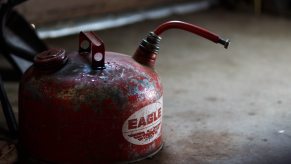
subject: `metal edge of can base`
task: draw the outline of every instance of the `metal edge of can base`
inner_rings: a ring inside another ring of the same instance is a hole
[[[147,159],[151,158],[160,152],[163,148],[164,143],[162,143],[160,147],[154,152],[147,156],[134,160],[131,161],[117,162],[117,164],[122,164],[135,163],[141,161],[145,159]],[[26,163],[27,161],[27,163],[36,164],[49,164],[53,162],[51,162],[38,159],[28,156],[25,157],[27,158],[23,161]]]
[[[144,157],[134,160],[121,162],[118,162],[118,164],[122,164],[135,163],[141,161],[145,159],[147,159],[151,158],[156,155],[163,149],[164,143],[162,143],[160,147],[154,152]]]

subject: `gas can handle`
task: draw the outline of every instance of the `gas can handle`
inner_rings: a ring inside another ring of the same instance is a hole
[[[105,69],[105,47],[103,41],[97,37],[95,33],[91,31],[89,32],[83,32],[81,31],[79,35],[79,53],[89,53],[91,54],[92,64],[92,68],[95,69]]]

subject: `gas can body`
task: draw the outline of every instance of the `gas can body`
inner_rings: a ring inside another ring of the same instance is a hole
[[[162,110],[162,94],[163,94],[161,82],[157,74],[152,69],[145,67],[134,61],[131,57],[117,53],[109,52],[105,53],[106,58],[105,69],[99,70],[95,70],[91,68],[90,64],[86,63],[83,56],[77,52],[67,54],[68,60],[65,65],[53,72],[45,72],[36,66],[32,66],[25,74],[21,82],[19,96],[20,104],[19,108],[20,136],[20,142],[24,151],[29,153],[28,156],[50,162],[65,163],[93,163],[97,161],[133,161],[141,159],[150,155],[158,151],[162,147],[161,132]]]

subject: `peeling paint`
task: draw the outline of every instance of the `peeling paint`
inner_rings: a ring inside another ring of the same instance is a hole
[[[151,69],[143,66],[134,61],[131,57],[110,52],[106,52],[106,69],[102,70],[96,70],[92,69],[90,63],[85,57],[75,53],[68,54],[69,60],[65,66],[56,72],[50,73],[45,73],[32,66],[26,73],[22,81],[22,86],[20,92],[21,101],[19,118],[20,122],[21,140],[24,144],[25,149],[39,159],[56,159],[57,162],[67,161],[66,157],[75,163],[80,159],[90,162],[91,156],[93,160],[102,161],[106,159],[116,161],[132,161],[149,155],[159,150],[162,144],[161,136],[150,143],[145,145],[135,145],[130,143],[123,138],[122,131],[123,122],[131,115],[143,107],[155,102],[162,97],[162,86],[160,80],[155,72]],[[60,156],[55,152],[55,145],[58,145],[59,151],[68,153]],[[45,149],[51,153],[43,153]],[[82,145],[78,143],[82,140]],[[83,149],[83,153],[78,151]],[[82,158],[79,153],[83,154]],[[134,156],[131,152],[135,152]]]

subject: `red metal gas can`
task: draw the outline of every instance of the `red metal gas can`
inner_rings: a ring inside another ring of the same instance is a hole
[[[129,162],[143,159],[156,153],[161,149],[163,144],[162,139],[163,93],[161,81],[154,69],[154,65],[159,47],[158,46],[160,39],[159,35],[164,31],[170,28],[180,28],[195,33],[213,41],[227,46],[228,42],[209,32],[196,26],[182,22],[172,21],[164,24],[148,35],[141,43],[133,57],[113,52],[105,52],[105,44],[92,32],[80,33],[79,40],[79,52],[67,52],[63,49],[52,49],[41,53],[36,56],[34,65],[27,70],[21,81],[19,93],[19,136],[21,152],[26,156],[25,160],[30,162],[67,163]]]

